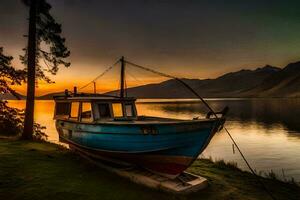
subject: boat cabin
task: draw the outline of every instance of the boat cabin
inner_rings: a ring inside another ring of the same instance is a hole
[[[137,119],[137,113],[135,104],[136,98],[126,97],[122,98],[113,96],[91,95],[79,95],[77,96],[58,96],[54,97],[55,102],[55,106],[54,119],[59,119],[64,120],[81,122],[85,123],[89,123],[105,121],[129,121]]]

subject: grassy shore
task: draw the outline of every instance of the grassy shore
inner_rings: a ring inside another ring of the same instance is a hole
[[[6,139],[0,139],[0,199],[20,199],[25,200],[44,199],[73,199],[71,200],[82,199],[86,200],[93,199],[135,199],[139,200],[168,199],[204,199],[208,200],[213,199],[261,199],[265,200],[269,199],[265,192],[261,189],[254,176],[247,172],[243,172],[232,165],[228,165],[221,162],[214,163],[209,160],[198,160],[190,167],[189,171],[205,177],[209,180],[209,186],[205,190],[185,196],[171,194],[156,190],[151,189],[132,183],[126,179],[117,176],[90,164],[86,161],[69,151],[57,145],[43,142],[21,141],[14,141]],[[265,184],[277,199],[300,199],[300,188],[294,184],[284,183],[280,181],[271,179],[264,179]]]

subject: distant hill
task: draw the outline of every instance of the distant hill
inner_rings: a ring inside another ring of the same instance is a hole
[[[63,92],[57,92],[55,93],[51,93],[37,97],[35,98],[38,100],[53,100],[54,95],[55,96],[62,95],[66,94]]]
[[[54,98],[52,97],[58,95],[62,95],[65,93],[63,92],[57,92],[55,93],[51,93],[41,96],[35,98],[35,99],[40,100],[51,100]],[[0,99],[3,100],[17,100],[17,98],[13,95],[9,93],[4,94],[0,95]],[[26,98],[26,96],[19,94],[17,95],[19,95],[21,100],[27,99]]]
[[[291,63],[281,70],[278,71],[265,79],[264,80],[261,84],[256,87],[242,93],[241,95],[245,96],[249,96],[268,97],[266,96],[275,97],[300,97],[300,62],[294,62],[296,63]]]
[[[242,70],[225,74],[215,79],[182,79],[203,97],[300,97],[300,62],[289,63],[285,68],[280,68],[268,65],[252,70]],[[148,84],[127,89],[128,96],[133,96],[139,98],[195,98],[195,96],[177,81],[173,79],[169,79],[169,80],[154,84]],[[38,97],[35,99],[44,100],[54,99],[52,96],[64,94],[64,92],[58,92],[56,93],[52,93]],[[112,95],[118,95],[119,91],[118,90],[105,93]]]
[[[260,85],[267,78],[281,70],[280,68],[275,67],[267,65],[267,66],[253,70],[242,70],[225,74],[215,79],[206,79],[202,80],[198,79],[182,79],[187,83],[203,97],[239,97],[243,93],[252,89]],[[149,84],[141,86],[135,87],[130,88],[127,90],[128,96],[134,96],[140,98],[194,98],[195,96],[177,81],[173,79],[172,79],[156,84]],[[119,91],[112,91],[107,94],[118,94]]]
[[[58,95],[62,95],[65,93],[63,92],[57,92],[53,93],[50,93],[42,96],[36,97],[35,98],[35,99],[40,100],[51,100],[54,98],[52,97]],[[0,99],[3,100],[17,100],[17,98],[13,95],[9,93],[5,94],[0,95]],[[26,96],[19,94],[18,94],[22,100],[27,98],[26,97]]]
[[[210,80],[205,82],[197,88],[196,87],[197,92],[203,96],[208,97],[238,97],[243,92],[256,87],[259,85],[267,78],[281,70],[280,68],[275,67],[267,65],[267,66],[259,68],[255,70],[241,70],[236,72],[228,73],[215,79]]]
[[[7,94],[0,94],[0,100],[17,100],[17,98],[13,95],[9,93],[5,93]],[[16,93],[18,94],[20,99],[25,99],[25,96],[21,95],[22,94]]]

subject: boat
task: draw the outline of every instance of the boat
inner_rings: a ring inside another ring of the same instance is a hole
[[[56,128],[59,134],[60,141],[67,143],[71,148],[92,158],[114,164],[129,166],[134,165],[143,168],[160,175],[173,179],[180,175],[194,162],[207,146],[216,132],[219,132],[225,122],[225,112],[219,112],[220,116],[218,117],[209,113],[205,118],[196,118],[189,120],[174,119],[151,116],[143,116],[139,115],[136,107],[136,98],[126,96],[124,85],[125,62],[121,58],[121,87],[119,96],[106,95],[94,93],[79,93],[75,87],[73,94],[66,90],[64,95],[54,97],[55,105],[54,119],[56,120]]]

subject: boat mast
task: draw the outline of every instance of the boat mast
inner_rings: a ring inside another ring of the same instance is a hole
[[[120,60],[121,64],[121,77],[120,81],[121,79],[120,93],[120,97],[123,98],[124,98],[124,91],[125,81],[124,83],[125,79],[125,66],[124,57],[122,56]]]

